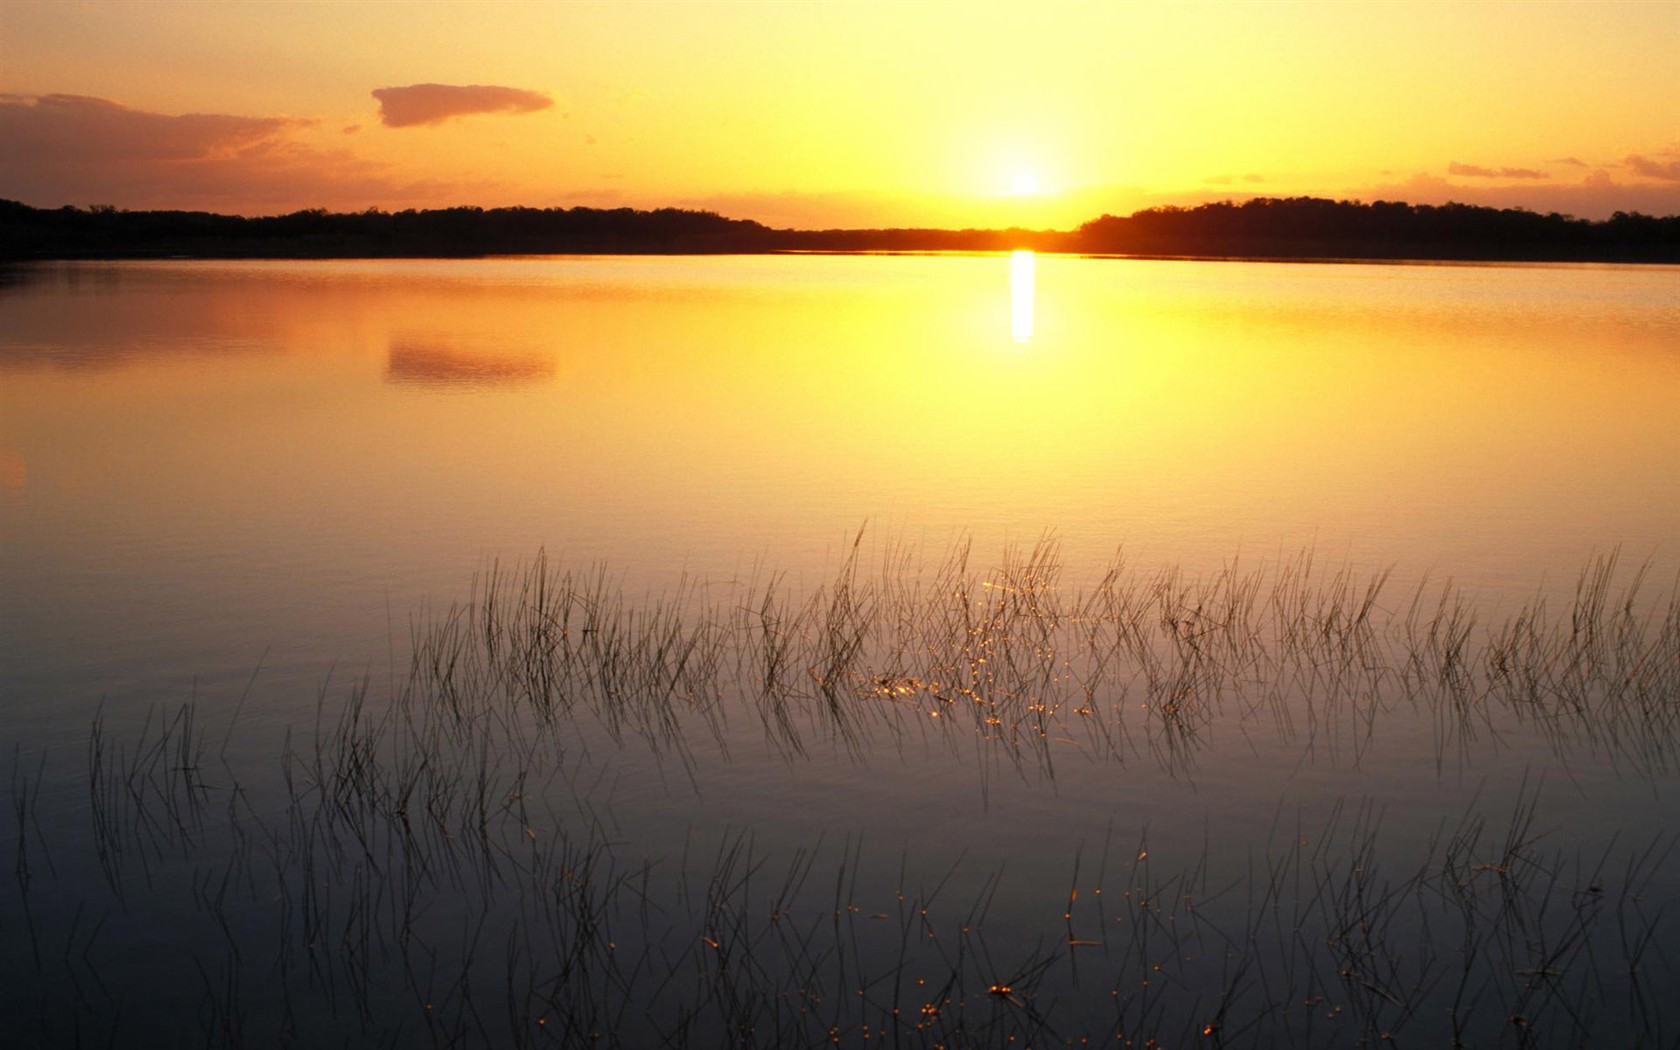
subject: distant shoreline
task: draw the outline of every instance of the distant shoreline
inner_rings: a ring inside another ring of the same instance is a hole
[[[1512,209],[1334,201],[1316,198],[1261,198],[1246,202],[1144,210],[1125,217],[1105,215],[1070,231],[1014,229],[781,229],[701,211],[565,208],[456,208],[424,211],[332,213],[320,209],[256,218],[181,211],[124,211],[109,207],[44,209],[0,199],[0,260],[478,258],[518,255],[728,255],[1034,251],[1057,254],[1157,259],[1331,261],[1680,263],[1680,216],[1656,217],[1624,212],[1600,222]]]

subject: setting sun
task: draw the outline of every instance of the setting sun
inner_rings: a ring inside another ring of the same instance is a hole
[[[93,204],[263,214],[318,207],[344,211],[472,206],[687,208],[803,228],[1003,224],[1069,228],[1107,213],[1254,196],[1467,203],[1605,218],[1615,211],[1680,212],[1680,149],[1672,121],[1680,94],[1680,27],[1673,4],[1128,4],[1052,7],[1023,20],[1015,5],[975,4],[956,19],[944,5],[651,3],[643,4],[0,3],[0,197],[40,207]]]
[[[1665,1046],[1680,1050],[1680,917],[1680,155],[1680,0],[1020,1],[0,0],[0,772],[16,827],[0,829],[0,1047],[323,1046],[825,1047],[1272,1046]]]

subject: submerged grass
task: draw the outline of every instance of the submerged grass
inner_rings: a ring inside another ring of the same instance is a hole
[[[1613,557],[1591,566],[1561,614],[1538,598],[1498,621],[1450,586],[1421,585],[1390,603],[1390,576],[1321,571],[1309,553],[1270,570],[1139,574],[1118,561],[1085,590],[1064,586],[1055,542],[1046,540],[977,571],[964,544],[925,572],[904,549],[888,549],[874,572],[855,542],[830,585],[802,595],[776,575],[633,598],[604,570],[493,566],[465,604],[413,629],[409,672],[389,697],[322,686],[312,726],[286,732],[273,767],[255,771],[209,751],[195,704],[117,734],[102,713],[91,722],[79,801],[42,820],[41,796],[56,774],[42,756],[12,755],[13,873],[0,915],[5,1030],[39,1045],[698,1046],[1673,1045],[1680,1014],[1662,991],[1676,980],[1673,833],[1626,844],[1544,846],[1537,785],[1520,789],[1510,815],[1491,819],[1473,802],[1418,850],[1387,848],[1378,806],[1357,802],[1317,815],[1285,812],[1239,856],[1226,844],[1076,848],[1055,885],[905,851],[895,865],[866,863],[862,841],[761,844],[750,831],[685,837],[681,850],[645,851],[623,841],[598,797],[614,751],[634,742],[681,776],[700,776],[697,749],[766,748],[792,762],[823,748],[858,757],[930,742],[960,761],[1052,778],[1068,757],[1191,768],[1226,725],[1360,761],[1393,718],[1425,719],[1439,764],[1515,727],[1535,727],[1558,755],[1613,756],[1644,776],[1669,775],[1680,692],[1680,607],[1673,592],[1648,599],[1642,572],[1620,586]]]

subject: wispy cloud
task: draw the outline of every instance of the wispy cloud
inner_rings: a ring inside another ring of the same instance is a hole
[[[144,161],[188,161],[224,158],[265,148],[287,133],[314,122],[285,117],[254,117],[198,113],[172,116],[135,110],[110,100],[70,94],[51,94],[40,96],[0,95],[0,138],[14,158],[20,153],[52,156],[62,162],[102,163]]]
[[[385,126],[395,128],[434,125],[459,117],[480,114],[524,114],[548,109],[555,105],[551,97],[538,92],[509,87],[484,85],[449,85],[427,83],[375,89],[371,95],[380,102],[380,119]]]
[[[1547,173],[1532,169],[1512,167],[1491,168],[1454,161],[1448,164],[1447,174],[1464,177],[1522,179],[1548,179]]]
[[[1433,174],[1419,173],[1403,180],[1354,188],[1346,195],[1361,200],[1393,200],[1421,204],[1465,203],[1505,208],[1515,207],[1542,212],[1554,211],[1583,218],[1603,219],[1618,211],[1636,211],[1654,215],[1680,215],[1680,184],[1618,182],[1600,169],[1575,182],[1515,182],[1472,184],[1454,182]]]
[[[1641,176],[1664,181],[1680,182],[1680,160],[1665,162],[1651,159],[1642,155],[1633,154],[1626,157],[1624,162],[1628,169]]]

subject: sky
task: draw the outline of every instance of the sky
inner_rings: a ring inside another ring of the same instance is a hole
[[[257,215],[315,207],[348,210],[507,205],[700,208],[783,227],[1018,226],[1067,229],[1102,214],[1260,195],[1487,204],[1602,218],[1618,210],[1680,214],[1680,0],[1640,2],[1172,3],[610,3],[100,2],[0,0],[0,197],[45,207],[180,208]]]

